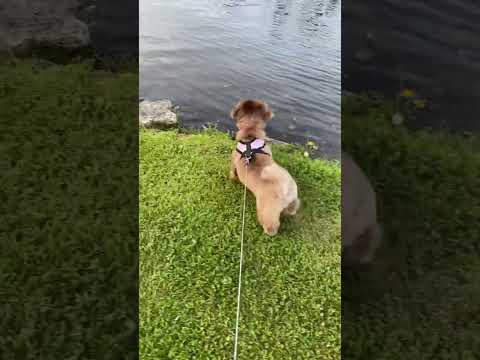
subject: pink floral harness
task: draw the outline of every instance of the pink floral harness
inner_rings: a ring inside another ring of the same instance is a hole
[[[254,161],[256,154],[260,154],[269,155],[268,153],[263,150],[266,144],[263,139],[254,139],[247,142],[240,141],[237,143],[236,150],[241,156],[244,160],[246,165]]]

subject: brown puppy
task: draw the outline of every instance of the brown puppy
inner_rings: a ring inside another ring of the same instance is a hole
[[[270,146],[266,145],[261,153],[256,153],[253,160],[247,165],[237,149],[246,146],[238,144],[247,143],[259,138],[254,144],[258,143],[262,144],[266,138],[265,128],[268,121],[273,117],[273,113],[265,102],[257,100],[245,100],[240,102],[231,110],[231,117],[235,120],[238,130],[236,134],[237,148],[233,150],[231,161],[230,180],[238,180],[245,185],[256,196],[257,216],[258,220],[267,234],[272,236],[277,234],[280,224],[280,215],[295,215],[300,206],[297,186],[290,174],[273,160]]]
[[[377,219],[376,195],[371,183],[365,174],[349,154],[342,152],[341,163],[341,187],[342,191],[341,204],[341,212],[342,220],[341,224],[342,244],[342,263],[348,266],[352,266],[370,263],[373,260],[377,250],[381,243],[382,237],[382,231]]]

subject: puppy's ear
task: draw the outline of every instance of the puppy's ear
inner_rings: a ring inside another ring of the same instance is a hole
[[[245,101],[241,100],[234,106],[230,113],[231,118],[234,120],[236,120],[238,116],[240,111],[242,108],[244,102]]]
[[[262,116],[264,121],[266,122],[270,120],[274,117],[274,113],[271,110],[268,104],[264,103],[263,102],[264,107],[263,116]]]

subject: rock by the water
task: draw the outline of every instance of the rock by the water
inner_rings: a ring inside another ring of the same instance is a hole
[[[373,58],[375,55],[373,51],[367,48],[362,48],[355,53],[355,59],[361,62],[368,62],[373,59]]]
[[[90,0],[82,0],[79,5],[79,7],[77,11],[77,17],[88,25],[93,25],[97,9],[96,8],[95,2]]]
[[[28,1],[10,0],[3,0],[0,9],[0,44],[3,51],[22,54],[31,52],[35,48],[42,47],[55,48],[70,51],[79,50],[90,45],[90,33],[87,25],[75,17],[78,6],[78,0],[32,0]]]
[[[392,124],[398,126],[403,124],[404,120],[404,119],[403,115],[397,112],[397,113],[394,114],[392,118]]]
[[[145,100],[139,103],[139,124],[144,127],[151,128],[165,128],[174,127],[178,125],[178,121],[177,116],[172,110],[172,105],[171,101],[167,100],[151,101]]]

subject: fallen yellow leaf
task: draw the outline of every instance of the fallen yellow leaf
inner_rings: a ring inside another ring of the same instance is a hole
[[[421,109],[425,108],[426,102],[425,100],[417,99],[413,101],[415,102],[414,103],[416,107],[417,108]]]
[[[415,96],[415,92],[413,90],[409,89],[404,89],[400,94],[400,96],[408,98],[414,97]]]

